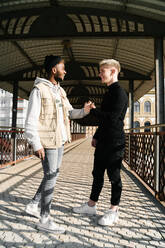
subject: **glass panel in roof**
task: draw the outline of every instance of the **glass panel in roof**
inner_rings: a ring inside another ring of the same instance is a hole
[[[103,27],[103,32],[109,32],[109,27],[107,19],[107,17],[102,16],[100,17]]]
[[[100,26],[99,21],[97,16],[91,16],[91,18],[94,24],[95,32],[100,32],[101,30],[100,31]]]
[[[81,15],[83,14],[80,15],[83,21],[87,32],[92,32],[92,29],[91,24],[87,15]]]

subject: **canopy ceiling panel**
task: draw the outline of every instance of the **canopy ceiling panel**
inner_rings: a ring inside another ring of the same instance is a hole
[[[131,63],[132,65],[132,70],[134,70],[138,72],[143,74],[147,74],[154,66],[154,48],[153,39],[139,39],[135,40],[127,39],[121,39],[118,44],[116,56],[116,60],[117,58],[122,64],[126,66],[128,65],[129,69],[131,69]]]
[[[0,42],[0,55],[1,59],[0,68],[0,74],[2,75],[6,75],[15,71],[20,70],[29,66],[29,64],[27,60],[20,52],[13,42],[12,43],[10,42],[4,41],[6,42]]]
[[[81,67],[87,77],[89,75],[98,77],[98,64],[102,59],[109,58],[114,58],[120,61],[122,69],[128,69],[146,76],[150,74],[154,67],[153,40],[147,39],[148,40],[142,39],[134,40],[130,39],[118,40],[117,46],[115,46],[115,39],[94,39],[81,40],[77,39],[75,40],[71,40],[71,44],[72,52],[74,56],[74,60],[81,64],[82,63],[89,63],[88,66],[81,65]],[[45,55],[54,54],[60,55],[64,57],[66,61],[70,61],[70,57],[65,53],[64,49],[63,40],[50,40],[39,40],[17,41],[17,43],[24,51],[28,58],[30,57],[31,61],[30,61],[23,55],[20,52],[11,42],[3,42],[1,46],[2,61],[4,61],[0,67],[0,75],[6,76],[10,75],[14,72],[18,72],[24,70],[28,68],[42,67]],[[125,84],[121,82],[123,87],[128,90],[128,86],[129,82],[127,81]],[[25,84],[30,85],[22,81],[22,87],[26,88]],[[93,67],[90,66],[90,63],[93,64]],[[68,72],[72,68],[68,68]],[[34,74],[35,76],[40,75]],[[27,98],[28,93],[25,97]],[[141,82],[139,80],[139,85]]]
[[[95,39],[96,40],[89,39],[87,40],[74,40],[72,44],[72,49],[76,59],[76,57],[80,58],[77,60],[82,61],[84,61],[84,58],[86,62],[91,62],[98,63],[104,58],[108,56],[109,58],[112,57],[113,49],[113,40]]]
[[[99,61],[106,58],[113,58],[120,61],[122,69],[120,76],[120,81],[122,86],[129,92],[129,80],[134,80],[134,95],[135,101],[149,90],[154,87],[154,38],[159,36],[164,37],[165,33],[165,0],[101,0],[76,0],[72,1],[64,0],[0,0],[0,55],[1,59],[0,64],[0,87],[12,92],[12,84],[14,80],[19,80],[19,93],[21,97],[28,98],[29,93],[33,86],[33,83],[36,76],[44,76],[44,71],[43,67],[44,57],[51,54],[60,55],[65,59],[67,72],[66,79],[62,84],[75,107],[78,96],[84,97],[84,93],[95,99],[98,106],[105,89],[105,86],[101,84],[99,77]]]
[[[115,40],[100,39],[92,40],[87,40],[83,41],[77,39],[71,42],[71,46],[75,61],[81,62],[98,63],[104,58],[111,58],[116,48],[115,58],[119,60],[123,68],[126,68],[140,73],[146,75],[152,69],[154,65],[153,44],[153,40],[147,39],[139,39],[135,41],[130,39],[118,40],[118,47],[115,47],[114,44]],[[55,54],[60,55],[66,57],[66,61],[70,59],[64,54],[64,48],[62,40],[29,40],[27,41],[16,41],[19,45],[31,59],[36,65],[43,65],[43,61],[45,56],[49,54]],[[0,74],[7,75],[14,71],[13,67],[14,65],[15,71],[19,70],[24,69],[31,65],[27,60],[11,42],[2,42],[0,48],[1,53],[4,60],[3,67],[0,68]],[[13,63],[13,59],[16,59],[15,63]],[[5,64],[8,64],[7,69]]]
[[[62,43],[61,45],[62,40],[29,40],[27,41],[20,41],[18,42],[20,45],[24,50],[31,58],[35,63],[39,65],[43,65],[44,57],[49,54],[52,54],[63,55],[63,48]]]

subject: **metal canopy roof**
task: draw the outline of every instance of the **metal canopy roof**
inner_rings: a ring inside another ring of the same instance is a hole
[[[96,8],[105,10],[105,9],[122,12],[129,14],[130,13],[131,14],[149,18],[160,21],[165,21],[165,5],[164,0],[136,0],[138,1],[132,0],[87,0],[89,1],[83,0],[73,0],[75,1],[69,0],[15,0],[1,0],[0,5],[0,12],[5,12],[19,10],[31,9],[40,7],[59,6],[64,6],[79,7]]]
[[[122,86],[128,91],[129,80],[134,80],[134,90],[135,100],[143,95],[154,86],[154,37],[164,37],[165,31],[165,0],[140,0],[136,1],[132,0],[92,0],[88,1],[82,0],[69,1],[65,0],[0,0],[0,87],[12,92],[12,87],[13,81],[19,80],[19,96],[27,99],[36,76],[44,76],[43,61],[45,56],[51,54],[59,55],[63,56],[66,62],[67,75],[63,85],[72,104],[77,107],[81,105],[81,99],[88,96],[98,104],[100,104],[102,95],[105,91],[105,86],[101,84],[98,75],[98,62],[104,58],[113,58],[120,61],[122,68],[120,75],[120,81]]]

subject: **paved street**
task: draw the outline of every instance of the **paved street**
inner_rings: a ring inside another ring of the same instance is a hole
[[[98,216],[94,216],[80,215],[72,213],[72,207],[77,206],[86,201],[90,193],[92,178],[91,174],[93,162],[93,156],[94,150],[90,145],[90,138],[75,148],[68,151],[64,155],[59,177],[56,185],[51,214],[55,221],[66,229],[66,234],[50,234],[37,231],[35,227],[37,219],[29,216],[24,213],[25,206],[33,196],[38,187],[42,177],[42,171],[40,161],[36,158],[30,159],[19,163],[15,166],[0,170],[0,248],[7,247],[14,247],[67,248],[98,248],[102,247],[133,248],[154,248],[158,247],[165,248],[165,213],[164,209],[130,172],[123,168],[122,172],[123,192],[120,207],[120,217],[119,221],[116,225],[109,227],[102,227],[97,224],[97,220],[109,206],[109,200],[110,188],[107,176],[105,178],[105,184],[98,203]]]

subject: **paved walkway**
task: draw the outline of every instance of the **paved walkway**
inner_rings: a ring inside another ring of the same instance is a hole
[[[5,247],[14,247],[67,248],[86,248],[90,247],[97,248],[103,247],[132,248],[153,248],[158,247],[165,248],[165,214],[164,209],[144,188],[131,173],[124,169],[122,170],[123,192],[120,207],[120,219],[118,223],[111,227],[104,227],[98,226],[96,220],[109,207],[109,184],[106,176],[105,185],[100,197],[98,205],[98,215],[95,217],[90,217],[86,215],[80,215],[72,213],[72,207],[78,205],[87,200],[89,195],[92,181],[91,173],[93,161],[93,154],[94,150],[90,146],[90,141],[89,139],[84,142],[64,155],[63,162],[55,191],[55,195],[52,204],[52,209],[51,213],[57,223],[66,228],[66,233],[61,235],[50,234],[37,231],[35,227],[37,219],[29,216],[24,213],[24,207],[33,196],[41,180],[42,174],[41,164],[38,159],[31,159],[20,163],[13,167],[0,170],[0,248]]]

